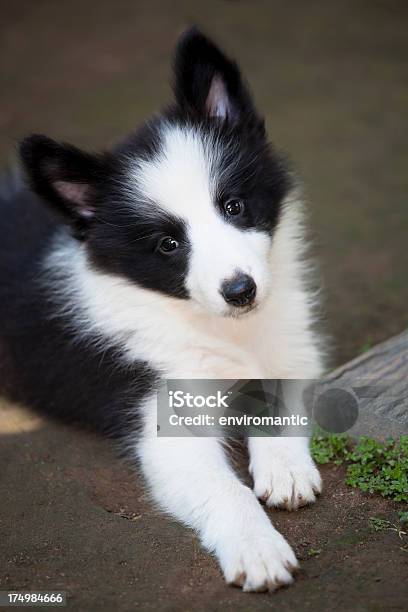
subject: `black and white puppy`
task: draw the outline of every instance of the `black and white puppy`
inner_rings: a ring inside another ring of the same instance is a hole
[[[97,156],[39,135],[26,138],[19,149],[29,188],[3,183],[1,194],[0,295],[0,369],[2,389],[8,396],[59,417],[88,424],[119,438],[139,462],[152,494],[162,509],[197,531],[203,545],[217,556],[226,580],[252,592],[290,583],[297,561],[291,547],[273,527],[257,498],[272,506],[294,509],[314,501],[322,482],[311,458],[306,437],[248,439],[253,491],[241,482],[227,460],[222,441],[216,438],[157,438],[156,392],[158,381],[164,378],[246,379],[319,377],[322,367],[318,339],[312,329],[312,298],[305,288],[301,205],[285,164],[268,142],[264,126],[236,64],[195,28],[182,35],[175,53],[175,102],[114,149]]]

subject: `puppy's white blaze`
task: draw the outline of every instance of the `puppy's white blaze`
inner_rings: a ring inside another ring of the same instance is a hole
[[[206,227],[203,233],[198,223],[191,228],[192,255],[187,280],[187,285],[191,295],[199,302],[213,309],[216,313],[221,314],[228,312],[229,308],[220,294],[220,288],[223,281],[229,279],[238,271],[246,272],[254,279],[257,286],[257,298],[258,302],[263,300],[269,287],[269,279],[267,263],[268,251],[270,247],[270,239],[264,234],[253,231],[241,231],[226,223],[217,219],[211,225]]]
[[[186,284],[192,298],[206,309],[218,314],[226,314],[230,310],[220,294],[222,282],[232,277],[238,270],[252,276],[257,286],[257,301],[261,302],[267,294],[269,282],[267,262],[271,242],[266,233],[238,229],[224,219],[217,207],[216,197],[218,183],[225,167],[221,160],[232,157],[231,151],[220,144],[215,137],[206,135],[196,129],[164,124],[161,136],[162,146],[158,155],[152,160],[139,162],[132,170],[132,179],[143,198],[155,203],[158,207],[183,220],[187,228],[191,251]]]
[[[157,156],[151,160],[138,161],[132,172],[132,177],[137,187],[145,197],[156,203],[160,207],[178,217],[187,220],[193,209],[199,212],[201,216],[209,215],[214,194],[214,185],[210,185],[210,167],[215,162],[216,148],[209,154],[201,136],[197,130],[192,128],[188,129],[164,123],[162,129],[161,138],[162,144],[161,149]]]

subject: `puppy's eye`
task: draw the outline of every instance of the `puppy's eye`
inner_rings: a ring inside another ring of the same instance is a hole
[[[172,237],[168,236],[166,237],[165,237],[159,241],[157,249],[160,253],[165,254],[170,254],[176,250],[179,246],[179,242]]]
[[[223,207],[225,212],[227,216],[237,216],[243,213],[245,206],[243,201],[239,199],[229,199],[224,203]]]

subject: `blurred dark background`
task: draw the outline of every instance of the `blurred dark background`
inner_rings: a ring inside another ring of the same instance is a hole
[[[408,142],[407,118],[408,100],[408,6],[407,2],[370,0],[360,1],[244,1],[208,0],[204,2],[181,0],[166,1],[108,0],[83,1],[19,0],[0,2],[0,73],[0,161],[3,166],[10,161],[18,139],[29,132],[41,132],[91,149],[109,146],[170,98],[170,57],[177,36],[187,25],[198,24],[239,60],[254,92],[257,103],[266,116],[271,139],[294,160],[304,180],[311,213],[312,232],[322,269],[327,323],[334,340],[334,363],[341,363],[406,327],[408,320],[407,246]]]

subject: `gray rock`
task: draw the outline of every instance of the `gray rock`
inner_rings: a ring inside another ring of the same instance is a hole
[[[323,389],[343,389],[354,395],[358,406],[358,418],[354,425],[348,432],[352,436],[366,435],[372,437],[382,439],[389,437],[397,437],[408,434],[408,330],[376,346],[369,351],[338,368],[327,376],[323,384]]]

